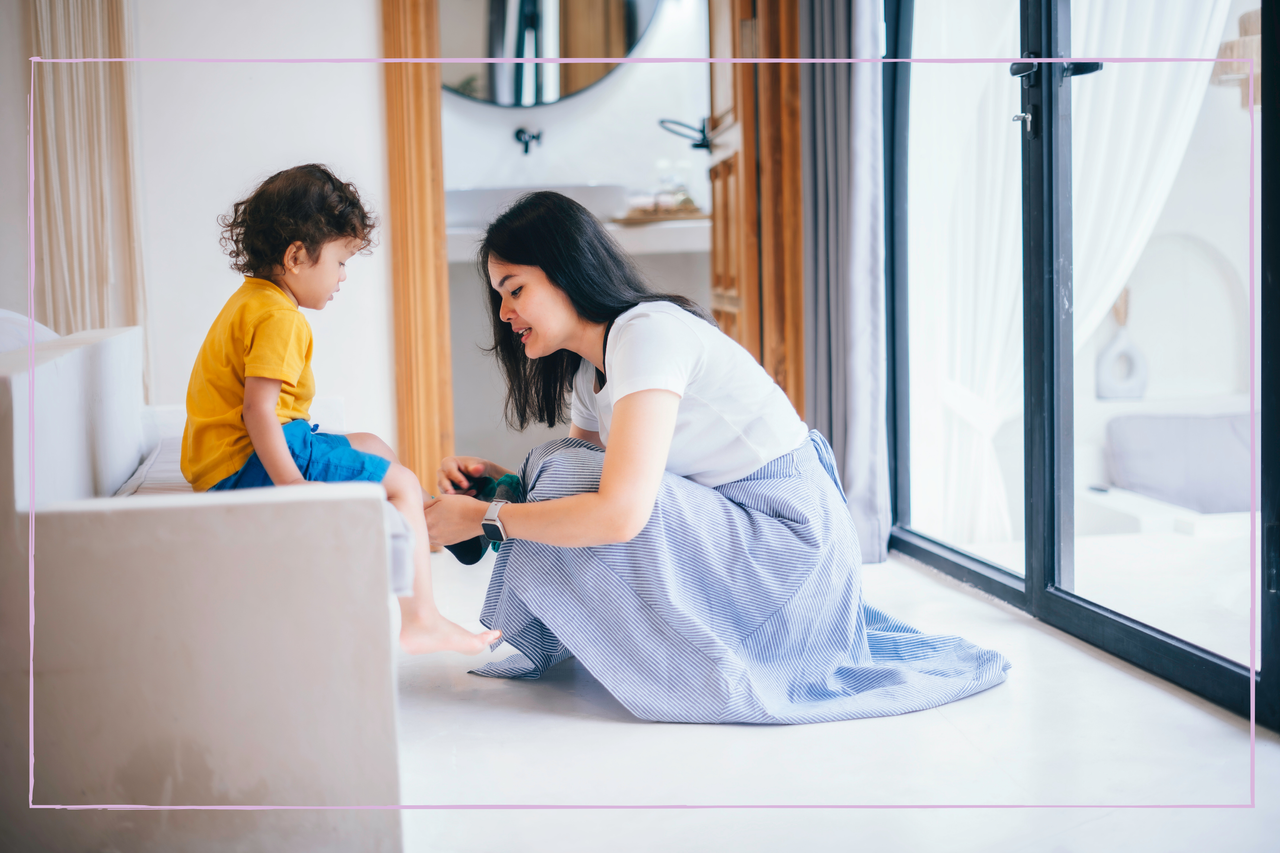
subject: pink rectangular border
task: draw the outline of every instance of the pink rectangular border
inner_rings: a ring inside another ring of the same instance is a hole
[[[126,810],[368,810],[503,810],[812,809],[1225,809],[1256,808],[1256,675],[1258,459],[1257,455],[1255,251],[1255,150],[1254,59],[1236,59],[1249,64],[1249,115],[1251,132],[1249,156],[1249,342],[1251,497],[1250,524],[1250,690],[1250,802],[1246,804],[1088,805],[1064,804],[967,805],[963,804],[803,805],[564,805],[494,804],[350,806],[158,806],[121,804],[63,805],[33,803],[34,785],[35,460],[34,179],[34,134],[33,111],[34,79],[36,64],[72,64],[92,62],[263,63],[271,64],[424,63],[448,64],[573,63],[664,64],[675,63],[778,64],[988,64],[1020,62],[1023,58],[906,59],[874,58],[826,59],[770,58],[751,59],[671,58],[448,58],[416,59],[386,58],[246,59],[206,58],[105,58],[47,59],[32,56],[28,108],[28,385],[29,430],[28,434],[29,518],[28,532],[29,602],[29,808],[74,810],[97,809]],[[1034,60],[1039,63],[1096,62],[1124,64],[1160,62],[1215,63],[1217,58],[1106,58],[1072,57]]]

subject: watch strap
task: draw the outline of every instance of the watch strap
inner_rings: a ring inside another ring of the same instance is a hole
[[[486,538],[495,542],[505,541],[507,537],[504,526],[498,517],[501,507],[509,502],[505,500],[497,499],[489,504],[482,522],[482,529]]]

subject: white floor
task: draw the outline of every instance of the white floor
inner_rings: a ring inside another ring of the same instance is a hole
[[[1148,532],[1076,536],[1074,594],[1248,666],[1249,660],[1250,568],[1249,532],[1247,514],[1243,534],[1192,536],[1177,532]],[[964,549],[1023,575],[1025,541],[968,545]],[[1254,618],[1260,635],[1260,612]]]
[[[1204,514],[1114,487],[1102,495],[1078,486],[1075,503],[1074,584],[1070,589],[1077,595],[1247,666],[1249,662],[1250,550],[1251,518],[1248,512]],[[964,544],[963,549],[1021,576],[1025,575],[1025,544],[1024,540]],[[1260,633],[1260,613],[1255,613],[1255,628]]]
[[[954,633],[1003,652],[1014,664],[1007,683],[949,706],[899,717],[792,727],[712,726],[648,723],[634,718],[573,660],[538,681],[495,680],[466,674],[478,659],[453,654],[401,659],[400,680],[402,802],[421,805],[592,806],[597,808],[424,809],[403,811],[407,851],[628,851],[857,849],[875,851],[1274,851],[1280,846],[1280,736],[1257,729],[1256,808],[1251,808],[1249,723],[918,564],[898,557],[864,570],[868,600],[930,633]],[[433,556],[438,596],[445,614],[475,627],[492,560],[463,568],[446,553]],[[1011,806],[1024,808],[918,808],[922,806]],[[609,808],[634,805],[664,806],[658,809]]]

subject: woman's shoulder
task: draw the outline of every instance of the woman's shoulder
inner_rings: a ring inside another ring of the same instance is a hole
[[[609,355],[628,353],[628,361],[650,362],[654,360],[669,361],[701,360],[708,349],[710,335],[717,333],[715,328],[702,319],[673,303],[664,300],[640,303],[617,317],[610,331],[606,350]]]
[[[625,395],[626,389],[637,390],[640,383],[660,383],[644,386],[666,388],[682,394],[689,384],[701,381],[709,358],[715,359],[717,329],[705,320],[674,303],[662,301],[640,303],[619,316],[610,331],[605,352],[610,386],[617,395]]]
[[[614,322],[613,328],[667,330],[678,332],[688,328],[696,332],[715,329],[707,321],[677,304],[669,301],[650,301],[641,303],[620,314]]]

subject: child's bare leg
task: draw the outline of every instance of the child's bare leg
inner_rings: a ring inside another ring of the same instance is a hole
[[[427,546],[428,536],[423,510],[422,491],[416,475],[397,463],[393,463],[383,481],[388,497],[415,530],[415,562],[414,595],[399,599],[402,614],[401,645],[407,651],[414,654],[445,650],[450,650],[477,655],[500,637],[500,632],[491,630],[473,634],[440,614],[434,602],[430,560]]]
[[[350,433],[345,436],[354,449],[388,459],[394,463],[399,461],[393,450],[379,437],[371,433]]]
[[[385,443],[370,434],[353,434],[347,436],[355,449],[394,460],[382,482],[390,500],[413,529],[415,536],[414,564],[415,568],[413,596],[399,598],[402,619],[400,638],[401,645],[406,651],[415,654],[446,650],[477,654],[499,638],[501,632],[489,631],[473,634],[440,614],[434,602],[428,544],[429,539],[423,509],[423,491],[417,478],[411,471],[398,463]]]
[[[380,456],[389,460],[395,464],[399,461],[395,453],[382,439],[372,433],[351,433],[346,435],[353,448],[363,452]],[[431,552],[439,552],[444,550],[443,546],[435,542],[429,542]],[[428,494],[423,489],[422,493],[424,502]]]

